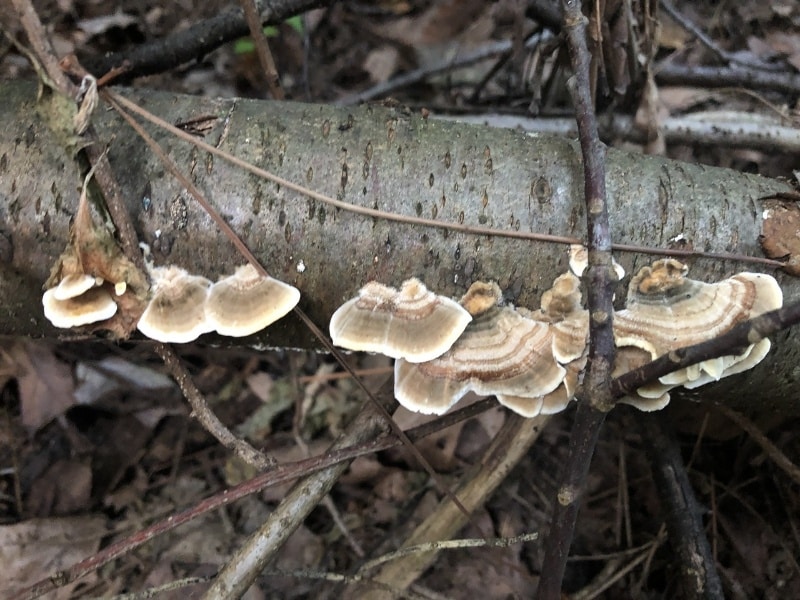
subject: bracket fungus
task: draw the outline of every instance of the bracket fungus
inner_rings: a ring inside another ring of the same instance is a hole
[[[141,333],[150,338],[162,342],[186,343],[192,341],[204,333],[213,332],[213,327],[208,322],[205,315],[205,304],[211,282],[204,277],[191,275],[181,268],[174,266],[151,268],[154,294],[138,322],[137,326]]]
[[[94,221],[87,191],[89,181],[93,174],[94,168],[85,178],[75,216],[70,227],[68,243],[51,268],[50,274],[44,286],[48,291],[43,299],[46,317],[58,327],[71,327],[103,321],[96,329],[103,329],[116,339],[125,339],[131,333],[145,306],[149,286],[144,273],[123,252],[114,235],[113,229],[108,223],[98,226]],[[81,313],[80,319],[67,317],[69,311]]]
[[[572,272],[580,278],[588,268],[588,248],[580,244],[572,244],[569,248],[569,265]],[[617,276],[618,280],[622,280],[626,273],[624,268],[612,257],[612,266]]]
[[[421,363],[435,358],[447,351],[462,334],[472,318],[468,312],[455,301],[429,291],[419,280],[413,278],[403,282],[399,290],[374,282],[369,282],[359,291],[358,296],[346,302],[336,310],[330,321],[330,334],[334,344],[350,350],[375,352],[414,363]]]
[[[686,278],[688,268],[677,260],[663,259],[641,269],[631,281],[628,292],[626,308],[615,313],[614,324],[615,341],[618,347],[634,347],[645,351],[651,360],[678,348],[704,342],[726,332],[739,323],[782,306],[782,291],[774,278],[769,275],[743,272],[716,283],[707,283]],[[665,405],[664,394],[671,388],[681,385],[688,388],[694,388],[753,367],[764,358],[770,347],[769,340],[762,340],[738,354],[707,360],[666,375],[657,383],[642,387],[637,392],[639,396],[661,400]]]
[[[556,390],[565,378],[566,371],[552,356],[552,332],[548,323],[527,318],[511,307],[499,306],[500,290],[496,285],[476,281],[460,302],[469,309],[474,318],[451,348],[438,358],[417,365],[398,358],[395,364],[395,394],[399,402],[408,409],[427,414],[443,414],[470,390],[481,395],[507,396],[512,410],[520,403],[516,398],[530,399],[528,403],[534,405],[528,413],[540,406],[540,398]]]
[[[552,323],[553,335],[553,355],[560,364],[567,364],[582,357],[587,347],[589,331],[589,312],[582,307],[582,296],[579,277],[568,271],[555,279],[551,288],[543,293],[541,301],[541,310],[532,314],[534,319],[546,321]]]
[[[243,337],[261,330],[284,316],[296,306],[300,298],[300,293],[297,288],[273,278],[260,275],[251,263],[236,269],[235,273],[218,281],[211,286],[205,302],[205,317],[209,326],[219,334],[234,337]]]
[[[104,279],[84,273],[73,273],[65,276],[54,289],[53,296],[56,300],[65,300],[77,297],[83,294],[94,287],[102,285]]]
[[[45,292],[42,299],[45,317],[56,327],[63,328],[76,327],[107,320],[115,315],[118,307],[111,295],[102,287],[94,287],[78,295],[62,299],[57,298],[58,287],[49,289]]]
[[[552,350],[554,359],[566,369],[566,375],[560,385],[550,393],[537,398],[503,395],[497,395],[498,402],[525,417],[532,417],[542,414],[555,414],[565,409],[573,398],[578,385],[581,372],[585,366],[589,329],[589,312],[582,307],[582,294],[580,288],[580,281],[574,273],[566,272],[555,279],[551,288],[543,293],[540,310],[530,313],[531,318],[549,323],[552,335]]]
[[[630,405],[645,412],[660,410],[666,407],[670,400],[669,390],[674,386],[661,384],[657,382],[633,392],[619,399],[617,403]],[[625,346],[617,349],[611,377],[614,378],[640,367],[652,360],[649,352],[633,346]]]
[[[585,365],[587,359],[583,358],[565,365],[566,375],[559,386],[551,392],[542,396],[529,397],[498,394],[497,399],[500,404],[527,418],[531,418],[541,415],[552,415],[565,410],[573,398],[579,382],[579,376]]]
[[[101,287],[104,279],[80,272],[80,268],[76,263],[74,272],[63,276],[58,285],[45,291],[42,298],[45,317],[56,327],[63,328],[77,327],[107,320],[114,316],[118,310],[118,306],[108,291]]]

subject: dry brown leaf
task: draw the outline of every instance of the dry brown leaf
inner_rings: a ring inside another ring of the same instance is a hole
[[[0,527],[0,563],[3,575],[0,579],[0,597],[9,597],[11,593],[66,568],[96,551],[102,536],[106,534],[105,518],[97,516],[44,519],[32,519],[21,523]],[[80,596],[75,590],[92,584],[97,578],[97,571],[91,571],[77,582],[59,588],[47,597],[53,599],[66,599]]]
[[[800,36],[796,33],[787,33],[783,31],[776,30],[766,33],[763,39],[752,36],[747,41],[749,48],[760,58],[768,59],[776,57],[783,58],[797,69],[800,70]]]
[[[370,76],[371,80],[375,83],[383,82],[389,79],[397,70],[400,60],[400,53],[396,47],[389,45],[385,45],[373,50],[366,56],[362,67]]]
[[[786,258],[785,270],[793,275],[800,275],[800,240],[796,234],[800,229],[800,209],[796,203],[773,200],[763,202],[763,216],[761,232],[759,240],[766,256],[778,259]]]
[[[41,517],[65,515],[83,510],[90,505],[93,475],[91,467],[87,464],[74,460],[58,460],[47,469],[32,483],[27,503],[27,508],[30,513]]]
[[[400,18],[375,26],[375,31],[418,50],[422,47],[453,43],[453,38],[469,33],[470,41],[475,42],[476,24],[482,15],[489,21],[490,12],[486,3],[479,0],[445,0],[445,1],[433,3],[429,9],[418,15]]]
[[[22,424],[31,431],[35,431],[55,417],[62,414],[75,404],[74,393],[74,385],[70,367],[56,358],[48,346],[28,340],[18,340],[11,344],[10,348],[0,354],[0,371],[11,375],[17,380],[20,398]]]

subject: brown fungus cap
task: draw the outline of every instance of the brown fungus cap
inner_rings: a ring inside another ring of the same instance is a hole
[[[549,394],[561,384],[567,372],[552,356],[552,336],[549,324],[524,317],[512,308],[495,306],[476,317],[449,351],[438,358],[415,365],[399,359],[395,365],[395,394],[399,402],[410,410],[430,414],[443,414],[469,390],[481,395],[494,395],[499,394],[532,398]]]
[[[300,298],[300,292],[295,287],[270,277],[261,276],[252,265],[248,264],[236,269],[235,273],[213,284],[209,291],[205,306],[205,315],[209,325],[221,335],[236,337],[246,336],[261,330],[284,316],[296,306]]]
[[[137,325],[140,332],[149,338],[168,343],[186,343],[194,340],[202,334],[213,331],[205,316],[205,302],[211,282],[204,277],[191,275],[179,267],[170,266],[151,269],[153,280],[153,295]]]
[[[546,395],[533,397],[517,396],[498,394],[497,399],[499,403],[526,418],[531,418],[541,415],[548,415],[555,414],[564,410],[573,398],[578,385],[580,374],[585,365],[586,359],[584,358],[566,365],[566,374],[561,384],[554,390]]]
[[[429,291],[419,280],[413,278],[404,282],[399,290],[374,282],[367,283],[359,292],[358,296],[346,302],[333,315],[330,322],[330,333],[334,344],[350,350],[376,352],[394,358],[402,358],[415,363],[427,361],[439,356],[450,348],[471,320],[470,314],[455,301]]]
[[[580,287],[580,279],[572,273],[566,272],[556,278],[553,283],[552,287],[544,292],[541,299],[541,312],[544,318],[553,322],[562,320],[581,311],[582,307],[582,293]]]
[[[466,309],[469,314],[475,317],[485,312],[499,304],[502,298],[502,292],[499,286],[496,282],[490,282],[476,281],[467,290],[458,303]]]
[[[624,396],[618,400],[618,404],[626,404],[634,407],[644,412],[651,412],[663,409],[670,403],[670,395],[668,391],[663,392],[660,396],[654,397],[648,397],[641,395],[637,390],[637,393]]]
[[[555,279],[551,288],[543,293],[541,301],[541,310],[533,314],[534,318],[552,323],[553,337],[553,355],[560,364],[566,364],[581,358],[587,349],[589,330],[589,312],[582,307],[582,296],[579,277],[568,271]]]

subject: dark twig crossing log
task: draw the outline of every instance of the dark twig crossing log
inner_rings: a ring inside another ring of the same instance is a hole
[[[613,293],[616,276],[612,267],[611,248],[611,233],[606,188],[606,148],[599,138],[590,80],[590,56],[586,40],[586,17],[582,14],[580,0],[565,0],[562,4],[567,41],[572,62],[573,76],[568,83],[575,107],[583,160],[584,192],[588,232],[589,266],[586,278],[590,324],[588,362],[583,387],[578,393],[579,403],[571,435],[565,470],[560,482],[549,531],[537,596],[543,600],[559,597],[569,549],[573,535],[583,490],[600,430],[607,412],[613,405],[609,386],[611,366],[614,360],[615,346],[612,326],[613,316]]]

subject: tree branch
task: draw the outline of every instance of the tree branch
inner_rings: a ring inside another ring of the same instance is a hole
[[[612,266],[609,212],[606,197],[606,182],[605,147],[599,138],[590,82],[590,56],[586,41],[586,22],[579,0],[566,0],[562,3],[565,30],[574,73],[568,84],[575,107],[582,153],[588,237],[589,265],[586,281],[590,319],[588,361],[583,384],[577,395],[579,400],[564,471],[559,486],[546,547],[537,596],[542,599],[559,598],[568,554],[587,476],[598,437],[607,412],[613,407],[609,386],[611,366],[615,355],[615,345],[613,333],[613,292],[616,279]]]
[[[127,82],[136,77],[168,71],[185,63],[197,60],[225,43],[247,35],[249,31],[243,12],[240,8],[230,8],[211,18],[157,40],[138,45],[134,49],[102,56],[87,58],[83,62],[87,69],[98,77],[113,69],[125,66],[126,70],[117,78],[117,82]],[[331,4],[330,0],[259,0],[256,4],[262,23],[276,25],[294,15]]]
[[[403,216],[426,216],[436,222],[490,227],[515,233],[538,232],[558,234],[573,239],[582,237],[583,190],[577,145],[561,138],[424,119],[377,107],[340,108],[302,104],[201,98],[142,90],[125,93],[171,123],[203,118],[211,125],[204,139],[212,145],[350,205],[381,209]],[[302,290],[301,308],[316,322],[324,325],[336,308],[370,278],[393,284],[415,275],[438,292],[457,298],[475,279],[497,279],[508,300],[519,306],[538,307],[541,293],[568,267],[563,246],[431,228],[354,215],[261,180],[164,133],[153,132],[158,141],[273,275],[293,284]],[[73,164],[64,162],[62,150],[38,114],[35,84],[19,82],[0,85],[0,118],[5,125],[0,134],[0,215],[8,245],[0,255],[0,334],[68,338],[76,333],[52,328],[42,315],[41,287],[66,244],[82,177]],[[629,245],[669,248],[671,239],[681,236],[684,248],[761,256],[758,240],[763,212],[758,198],[789,192],[787,183],[731,171],[609,150],[607,182],[613,239]],[[213,278],[244,262],[234,248],[131,130],[113,112],[97,111],[95,122],[99,140],[111,140],[108,156],[139,238],[151,245],[157,264],[174,264]],[[723,399],[733,386],[742,392],[725,398],[726,404],[746,395],[772,410],[797,411],[796,403],[787,401],[800,393],[800,383],[792,375],[800,343],[796,336],[778,335],[762,373],[774,372],[772,391],[758,385],[759,371],[709,387],[710,398]],[[213,343],[322,348],[297,319],[289,316],[257,336],[241,340],[203,337]],[[712,281],[751,267],[731,260],[692,258],[692,277]],[[630,273],[650,259],[628,253],[617,256]],[[800,297],[800,280],[780,276],[786,298]]]
[[[670,543],[678,562],[671,567],[681,580],[682,598],[689,600],[723,600],[724,594],[709,544],[703,526],[701,512],[681,457],[677,442],[667,429],[664,420],[657,414],[642,414],[638,420],[642,427],[642,438],[657,488]]]

